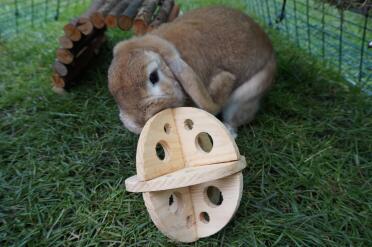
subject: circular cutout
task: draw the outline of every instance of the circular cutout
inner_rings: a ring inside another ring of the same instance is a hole
[[[175,214],[179,213],[182,208],[182,195],[178,192],[173,192],[169,197],[168,203],[169,209],[170,212]]]
[[[166,160],[167,156],[167,152],[165,144],[163,142],[159,142],[159,144],[158,142],[155,148],[156,154],[159,159],[163,161]]]
[[[223,196],[221,190],[214,186],[209,186],[205,189],[205,193],[207,200],[208,204],[209,204],[212,206],[219,206],[222,204],[223,200]]]
[[[171,206],[175,203],[174,202],[173,194],[171,194],[169,198],[169,203],[168,201],[169,206]]]
[[[171,127],[169,123],[166,123],[164,126],[164,131],[166,134],[170,134],[171,130]]]
[[[194,123],[193,122],[191,119],[186,119],[184,122],[185,129],[188,130],[192,130],[193,128]]]
[[[206,224],[209,223],[210,219],[209,214],[206,212],[201,212],[199,215],[199,217],[200,221],[201,221]]]
[[[196,137],[196,143],[198,147],[202,150],[207,153],[211,152],[211,151],[213,147],[213,140],[211,136],[208,133],[204,132],[200,132]]]

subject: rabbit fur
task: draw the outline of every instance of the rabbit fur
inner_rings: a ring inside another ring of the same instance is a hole
[[[216,6],[192,10],[170,23],[166,23],[146,35],[118,43],[114,49],[114,57],[110,66],[108,75],[109,89],[118,105],[122,122],[132,132],[139,133],[147,120],[160,111],[167,108],[185,106],[195,106],[214,114],[221,113],[222,119],[231,132],[235,134],[238,127],[252,120],[257,112],[260,101],[272,84],[276,68],[275,56],[271,42],[268,37],[258,24],[242,12],[226,7]]]

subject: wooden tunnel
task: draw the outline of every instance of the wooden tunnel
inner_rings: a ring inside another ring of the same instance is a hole
[[[163,110],[150,119],[143,128],[138,142],[136,160],[137,175],[126,179],[125,183],[127,191],[136,192],[142,192],[145,204],[152,220],[161,232],[173,240],[184,242],[192,242],[198,239],[212,235],[222,229],[230,220],[239,206],[243,187],[242,169],[246,166],[245,158],[241,156],[233,138],[223,124],[211,114],[199,109],[187,107]]]
[[[101,47],[106,41],[105,34],[106,28],[119,28],[124,31],[128,31],[133,27],[135,35],[142,35],[161,25],[162,23],[171,21],[177,17],[179,13],[179,6],[172,0],[94,0],[88,9],[80,16],[72,20],[63,27],[64,35],[59,38],[59,47],[56,51],[56,58],[53,67],[53,73],[52,77],[53,85],[53,90],[59,93],[64,92],[65,89],[76,83],[79,78],[86,70],[95,55],[97,55]]]

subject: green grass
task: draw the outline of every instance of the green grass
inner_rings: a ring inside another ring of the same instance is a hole
[[[127,36],[120,32],[109,33],[110,40],[80,84],[64,97],[56,95],[50,91],[50,65],[54,58],[54,51],[57,46],[56,39],[61,33],[62,22],[47,25],[42,33],[28,33],[0,46],[0,246],[64,246],[68,245],[85,246],[97,245],[134,246],[170,246],[174,244],[159,232],[149,218],[140,194],[126,193],[122,181],[135,173],[135,157],[137,137],[125,130],[119,120],[116,106],[107,89],[106,71],[111,58],[111,49],[115,42]],[[247,157],[248,165],[244,172],[244,190],[241,204],[235,217],[221,232],[197,242],[196,246],[218,245],[251,246],[372,246],[372,154],[372,99],[355,88],[351,88],[332,71],[326,70],[315,60],[296,48],[277,32],[270,31],[277,54],[279,66],[275,86],[267,97],[255,121],[239,130],[238,145],[241,153]],[[192,8],[218,1],[194,1],[185,7]]]

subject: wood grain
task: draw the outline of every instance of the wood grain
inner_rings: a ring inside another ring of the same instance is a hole
[[[180,6],[178,4],[174,4],[174,5],[168,17],[167,22],[170,22],[177,18],[180,12]]]
[[[185,107],[181,107],[174,110],[174,117],[180,138],[181,146],[183,150],[182,152],[184,156],[185,166],[197,166],[238,160],[240,157],[239,151],[233,138],[223,124],[215,116],[197,108]],[[213,147],[209,153],[202,150],[196,139],[199,133],[208,133],[211,137],[213,141]],[[193,123],[192,129],[185,127],[185,122],[189,120]]]
[[[232,218],[239,206],[243,188],[243,180],[242,171],[246,166],[245,157],[240,155],[234,140],[222,123],[212,115],[202,110],[189,107],[182,107],[173,109],[167,109],[160,112],[147,121],[142,131],[138,142],[136,159],[137,175],[125,180],[126,190],[132,192],[143,192],[143,198],[151,219],[162,233],[174,240],[184,242],[193,242],[200,238],[209,236],[221,230]],[[166,149],[164,157],[157,154],[155,147],[161,142]],[[206,135],[199,139],[200,133],[209,133],[211,139]]]
[[[122,0],[109,12],[105,18],[105,24],[110,28],[114,28],[118,26],[118,17],[129,5],[131,0]]]
[[[160,7],[158,12],[154,19],[150,24],[150,28],[151,30],[156,28],[160,26],[163,23],[167,22],[168,17],[170,14],[174,5],[174,0],[163,0]]]
[[[156,115],[147,122],[142,131],[138,141],[136,161],[137,167],[137,175],[139,179],[143,181],[152,179],[172,172],[180,169],[184,167],[184,163],[178,135],[173,117],[172,110],[168,109],[161,112]],[[161,142],[166,150],[165,159],[161,160],[157,157],[156,150],[156,145]],[[166,125],[170,125],[170,130],[167,134],[164,128]]]
[[[128,30],[132,27],[134,18],[135,18],[142,3],[142,0],[132,0],[127,8],[122,12],[118,18],[118,26],[123,30]]]
[[[159,1],[160,0],[144,0],[144,1],[136,16],[134,20],[134,33],[137,35],[143,35],[147,30],[148,26],[152,20],[152,17],[158,5]]]
[[[142,192],[157,191],[173,189],[177,188],[190,186],[218,179],[234,174],[240,171],[246,167],[246,161],[243,155],[240,160],[236,161],[229,162],[216,164],[211,164],[203,166],[195,167],[187,167],[165,175],[146,181],[141,181],[137,176],[133,176],[125,180],[125,186],[127,191],[134,192]]]
[[[174,190],[150,192],[143,193],[143,198],[148,211],[151,218],[160,231],[165,235],[174,240],[184,242],[192,242],[198,240],[195,224],[195,219],[191,195],[188,188],[181,188]],[[169,205],[171,194],[173,198],[173,205]]]

